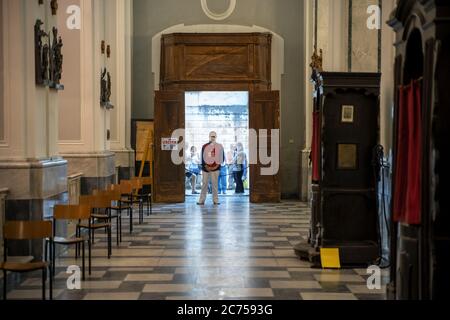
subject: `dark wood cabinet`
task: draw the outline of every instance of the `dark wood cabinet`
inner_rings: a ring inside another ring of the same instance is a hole
[[[313,159],[317,168],[317,174],[313,175],[312,218],[309,243],[296,246],[296,252],[300,257],[309,259],[316,264],[320,264],[319,248],[339,248],[341,265],[369,265],[375,263],[380,256],[376,188],[376,165],[374,161],[374,151],[379,144],[379,113],[380,73],[332,73],[325,72],[317,76],[315,106],[315,134],[316,143],[312,146],[317,149],[317,156]]]

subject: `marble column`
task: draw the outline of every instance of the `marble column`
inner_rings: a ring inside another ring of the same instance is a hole
[[[124,76],[115,70],[117,55],[116,49],[111,42],[109,34],[111,26],[120,14],[117,10],[111,15],[111,6],[117,6],[120,1],[100,0],[60,0],[60,7],[64,14],[59,17],[58,24],[61,28],[63,35],[70,39],[71,50],[67,50],[65,58],[71,66],[72,72],[63,74],[64,82],[72,84],[71,91],[66,91],[60,98],[61,110],[67,111],[60,115],[58,144],[60,153],[68,162],[68,175],[82,175],[81,182],[81,194],[90,194],[93,189],[103,189],[108,185],[114,183],[116,171],[115,154],[111,150],[112,143],[110,139],[113,135],[111,124],[111,119],[115,119],[119,108],[124,108],[124,102],[117,103],[117,89],[120,84],[118,77]],[[111,102],[116,108],[112,111],[103,108],[100,103],[101,86],[100,88],[101,70],[106,67],[111,74],[112,80],[112,91]],[[80,28],[66,28],[67,20],[77,9],[80,14]],[[109,44],[111,48],[111,55],[108,59],[106,48]],[[103,52],[101,42],[105,43]],[[123,126],[123,122],[119,125],[115,123],[117,127]]]
[[[348,11],[349,4],[348,0],[319,0],[317,9],[314,5],[315,0],[306,0],[304,3],[304,26],[303,30],[305,40],[304,63],[309,66],[314,49],[314,23],[317,23],[317,42],[318,50],[322,49],[324,57],[323,64],[324,71],[346,72],[348,68]],[[312,139],[313,88],[310,80],[311,76],[311,68],[305,69],[305,107],[306,139],[304,149],[300,151],[300,197],[302,201],[309,201],[311,194],[311,181],[310,150]],[[314,22],[315,10],[318,10],[318,21]]]
[[[132,0],[111,0],[107,2],[106,38],[112,49],[111,57],[106,61],[116,85],[113,87],[112,100],[115,107],[111,112],[111,149],[115,156],[115,167],[120,169],[120,178],[127,179],[135,175],[135,160],[134,151],[131,147],[131,74],[132,66],[131,62],[132,50]]]
[[[35,82],[34,26],[38,18],[44,23],[42,29],[48,32],[56,25],[56,16],[52,15],[50,7],[50,0],[46,0],[41,6],[38,1],[1,0],[1,26],[0,30],[2,46],[1,73],[2,94],[1,98],[2,108],[0,144],[0,188],[9,188],[9,194],[5,204],[5,219],[10,220],[38,220],[47,219],[52,216],[52,208],[55,203],[65,202],[67,193],[67,162],[59,157],[57,153],[58,100],[59,92],[44,86],[37,86]],[[42,253],[42,243],[35,242],[25,245],[12,242],[10,254],[23,256],[30,255],[37,257]]]
[[[300,166],[299,170],[300,174],[299,184],[299,192],[301,201],[308,202],[310,198],[311,190],[311,174],[310,157],[312,137],[312,123],[313,101],[313,86],[310,80],[312,71],[309,66],[311,63],[311,59],[314,49],[314,0],[306,0],[304,3],[304,36],[305,42],[304,61],[304,65],[308,66],[305,70],[305,90],[305,100],[304,104],[305,108],[305,137],[304,148],[300,152],[299,156]]]
[[[378,6],[380,0],[360,0],[352,2],[352,23],[350,27],[351,29],[351,52],[349,53],[351,56],[351,72],[378,72],[379,62],[379,40],[378,42],[379,34],[379,30],[375,28],[370,30],[367,26],[367,22],[370,16],[367,11],[372,6]]]
[[[324,70],[330,72],[344,72],[348,71],[348,30],[349,4],[348,0],[318,0],[318,38],[317,40],[319,49],[323,49],[324,58],[323,65]]]
[[[71,92],[67,91],[61,98],[61,109],[67,111],[60,116],[59,139],[59,149],[64,158],[69,161],[69,175],[82,174],[81,183],[81,194],[89,194],[93,189],[102,188],[116,181],[116,171],[119,166],[124,179],[134,175],[134,151],[130,148],[131,126],[131,47],[132,25],[132,0],[60,0],[63,12],[70,12],[61,17],[58,24],[62,27],[66,24],[66,20],[71,14],[74,5],[80,7],[81,19],[81,29],[63,29],[64,34],[71,39],[72,50],[67,50],[66,59],[70,61],[72,73],[65,75],[65,82],[73,84]],[[106,110],[100,106],[100,70],[106,66],[112,79],[111,101],[114,106],[113,110]],[[100,47],[103,40],[111,49],[111,56],[107,57],[107,50],[103,54]]]
[[[329,63],[325,63],[325,71],[339,71],[344,72],[348,71],[348,28],[349,14],[348,10],[349,4],[349,0],[331,0],[329,3],[328,11],[329,23],[328,39],[329,45],[329,56],[323,58]]]

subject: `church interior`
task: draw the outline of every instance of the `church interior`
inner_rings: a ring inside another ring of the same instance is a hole
[[[0,0],[0,292],[4,300],[320,300],[446,300],[450,294],[450,207],[445,202],[445,183],[449,178],[450,97],[450,2],[437,0],[26,0]],[[204,158],[209,145],[213,145],[214,168]],[[217,145],[223,149],[224,159],[217,161]]]

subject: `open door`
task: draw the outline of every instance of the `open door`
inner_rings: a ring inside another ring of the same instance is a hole
[[[172,133],[176,130],[185,128],[185,100],[184,92],[180,91],[155,91],[155,119],[154,123],[155,129],[155,158],[154,191],[154,201],[158,203],[181,203],[185,201],[185,169],[183,164],[177,166],[172,162],[170,150],[162,150],[168,147],[162,143],[164,139],[172,138]]]
[[[259,130],[266,129],[268,134],[268,140],[267,144],[269,157],[272,153],[271,146],[271,138],[272,140],[271,130],[280,129],[280,114],[279,91],[260,91],[258,92],[250,92],[249,124],[249,128],[257,131],[259,136]],[[262,165],[258,156],[258,164],[250,165],[250,201],[253,203],[269,203],[281,201],[281,193],[279,177],[279,173],[270,176],[261,174],[261,168],[267,167]],[[258,145],[258,150],[263,146]],[[279,141],[278,146],[281,145]]]

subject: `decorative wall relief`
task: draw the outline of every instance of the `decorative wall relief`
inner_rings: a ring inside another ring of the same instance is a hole
[[[63,45],[62,38],[58,36],[58,29],[54,27],[52,30],[52,44],[50,44],[51,35],[40,28],[43,24],[42,20],[37,20],[34,28],[35,34],[35,72],[36,84],[40,86],[47,86],[53,89],[59,90],[63,90],[64,86],[60,82],[62,75],[63,60],[62,49]]]
[[[105,109],[110,110],[114,108],[110,100],[111,94],[111,89],[112,85],[111,80],[111,76],[109,72],[108,72],[106,68],[105,67],[102,71],[101,76],[101,92],[100,96],[101,100],[100,102],[102,107],[107,108]]]
[[[56,15],[57,14],[58,6],[59,8],[57,0],[52,0],[51,3],[51,5],[52,15]]]
[[[37,20],[34,27],[35,37],[35,72],[36,84],[42,86],[47,86],[49,83],[49,74],[48,70],[49,62],[49,53],[48,39],[49,35],[44,31],[42,29],[43,22],[41,20]]]
[[[324,50],[320,49],[320,56],[317,51],[317,46],[315,46],[313,55],[312,56],[312,61],[310,65],[310,67],[314,70],[318,72],[323,72],[323,51]]]
[[[53,29],[53,41],[51,49],[50,60],[50,78],[51,76],[50,88],[61,90],[65,87],[59,83],[62,77],[62,72],[63,60],[62,49],[63,45],[61,36],[58,37],[58,30],[55,26]]]
[[[207,0],[201,0],[201,5],[204,12],[209,18],[218,21],[224,20],[231,16],[233,13],[235,9],[236,5],[236,0],[229,0],[229,5],[226,11],[222,13],[215,13],[210,10],[207,3]]]
[[[111,76],[106,67],[101,71],[100,88],[101,88],[100,97],[100,102],[101,106],[105,108],[106,110],[110,110],[114,108],[110,100],[111,100],[111,89],[112,85],[111,80]],[[106,52],[108,58],[110,58],[111,53],[111,49],[110,45],[107,45],[105,40],[101,40],[101,52],[103,56]]]

